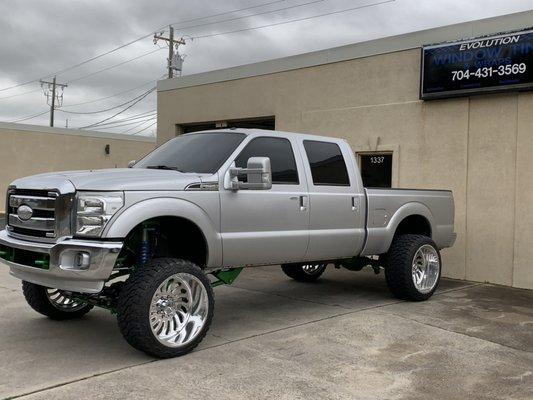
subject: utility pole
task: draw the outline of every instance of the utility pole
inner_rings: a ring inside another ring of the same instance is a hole
[[[47,102],[50,106],[50,127],[54,127],[54,111],[56,108],[56,100],[57,102],[57,108],[61,107],[63,99],[63,89],[69,85],[56,83],[56,76],[54,76],[52,82],[40,80],[41,86],[43,89],[44,93],[47,98]],[[58,92],[57,87],[60,89],[60,93]]]
[[[174,54],[174,46],[176,46],[176,50],[180,44],[186,44],[184,38],[174,39],[174,29],[170,24],[169,29],[169,37],[167,38],[163,36],[163,31],[159,35],[155,34],[153,40],[154,44],[157,44],[157,41],[160,40],[166,41],[169,47],[168,60],[168,77],[169,79],[173,78],[174,64],[173,66]]]

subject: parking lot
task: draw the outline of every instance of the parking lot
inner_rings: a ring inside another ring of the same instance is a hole
[[[2,267],[0,273],[1,324],[0,333],[0,397],[52,399],[93,398],[159,399],[164,398],[210,399],[289,398],[316,399],[332,398],[349,399],[465,399],[524,399],[533,397],[533,292],[462,281],[444,280],[437,294],[429,302],[409,303],[393,300],[386,288],[383,275],[376,276],[370,271],[352,272],[330,268],[317,283],[304,284],[289,280],[277,266],[245,270],[233,286],[217,288],[215,318],[207,337],[193,353],[177,359],[155,360],[130,348],[119,334],[114,315],[97,308],[81,320],[61,322],[51,321],[37,314],[26,305],[18,282]]]

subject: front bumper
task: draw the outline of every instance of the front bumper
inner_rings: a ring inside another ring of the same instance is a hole
[[[55,243],[43,243],[17,239],[8,235],[7,230],[1,230],[0,235],[0,245],[9,250],[13,248],[16,255],[17,250],[26,255],[36,253],[37,256],[41,255],[47,258],[47,265],[40,267],[19,263],[16,259],[0,258],[0,262],[9,266],[11,275],[22,280],[48,287],[77,292],[90,293],[97,293],[102,290],[105,282],[110,276],[123,243],[119,242],[83,240],[65,238]],[[81,268],[75,256],[79,253],[84,253],[86,264]]]

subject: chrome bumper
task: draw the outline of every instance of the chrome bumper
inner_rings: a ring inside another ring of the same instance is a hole
[[[97,293],[101,291],[105,282],[110,276],[123,243],[119,242],[111,242],[70,239],[66,238],[55,243],[43,243],[17,239],[8,235],[6,230],[1,230],[0,235],[0,245],[11,248],[49,255],[49,265],[47,269],[21,264],[1,258],[0,262],[10,267],[10,274],[19,279],[48,287],[78,292],[91,293]],[[87,264],[81,268],[76,264],[76,254],[81,252],[88,255]]]

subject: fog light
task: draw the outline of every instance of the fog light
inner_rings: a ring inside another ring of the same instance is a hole
[[[90,253],[82,251],[72,250],[66,250],[61,253],[60,258],[60,268],[67,270],[85,270],[89,269],[90,263]]]
[[[89,267],[90,263],[90,256],[88,253],[84,252],[79,252],[76,254],[75,261],[75,266],[79,269],[86,269]]]

